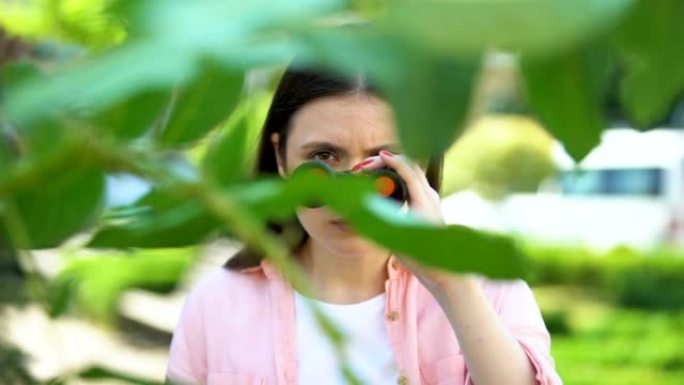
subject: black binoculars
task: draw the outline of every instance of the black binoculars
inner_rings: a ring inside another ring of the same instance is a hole
[[[380,195],[394,200],[402,204],[408,200],[408,189],[405,182],[394,170],[387,168],[366,171],[364,174],[369,175],[375,182],[376,190]],[[293,172],[293,174],[304,172],[314,172],[319,173],[324,176],[333,177],[340,174],[352,174],[352,171],[337,171],[324,162],[315,160],[316,161],[307,161],[298,166]],[[312,202],[305,205],[310,208],[316,208],[323,205]]]

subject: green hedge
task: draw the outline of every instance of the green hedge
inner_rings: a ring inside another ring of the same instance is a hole
[[[558,284],[577,285],[599,289],[615,301],[617,305],[636,308],[673,310],[684,309],[684,250],[659,250],[648,252],[641,252],[623,247],[616,248],[606,253],[602,253],[579,247],[548,246],[535,244],[523,246],[529,258],[528,281],[531,285],[554,285]]]
[[[552,354],[565,384],[602,385],[671,384],[681,384],[684,377],[684,352],[681,342],[684,338],[684,313],[666,312],[615,308],[588,326],[577,328],[571,335],[554,333],[552,345]]]

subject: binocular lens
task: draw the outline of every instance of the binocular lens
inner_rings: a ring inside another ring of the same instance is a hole
[[[381,195],[388,198],[393,199],[401,203],[405,202],[408,197],[408,192],[406,184],[396,172],[390,169],[381,169],[368,171],[367,174],[375,179],[376,187],[376,191]],[[303,163],[294,170],[293,175],[304,172],[312,172],[324,176],[336,176],[339,174],[352,174],[348,171],[338,172],[324,162],[316,161],[308,161]],[[312,202],[306,205],[308,208],[314,208],[322,206],[317,202]]]
[[[393,179],[389,176],[381,175],[376,180],[376,184],[378,188],[378,192],[382,195],[388,197],[392,195],[396,188],[396,185]]]

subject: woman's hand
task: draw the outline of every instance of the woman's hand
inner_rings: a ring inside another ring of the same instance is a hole
[[[430,222],[440,225],[446,225],[441,210],[440,194],[431,187],[425,175],[425,171],[402,155],[396,155],[382,149],[379,156],[370,158],[356,166],[352,171],[366,171],[388,167],[396,171],[407,184],[409,196],[409,210]],[[445,290],[460,282],[469,280],[469,276],[456,274],[427,266],[423,266],[408,257],[395,255],[423,284],[429,290],[437,297],[444,295]]]
[[[389,167],[398,173],[401,178],[405,181],[408,188],[409,196],[409,210],[415,214],[435,224],[444,224],[444,219],[441,212],[440,198],[439,193],[431,187],[425,175],[425,171],[418,166],[403,155],[393,154],[385,150],[381,150],[379,156],[370,157],[352,169],[352,171],[367,171]]]
[[[535,369],[520,345],[498,317],[496,312],[484,294],[475,276],[470,274],[458,274],[421,265],[411,258],[395,255],[419,280],[430,292],[444,311],[458,339],[474,382],[481,384],[535,384]],[[390,154],[384,151],[372,160],[355,167],[356,170],[381,168],[387,166],[395,170],[407,184],[410,197],[409,209],[418,215],[436,224],[445,225],[441,212],[439,195],[429,184],[423,171],[403,156]]]

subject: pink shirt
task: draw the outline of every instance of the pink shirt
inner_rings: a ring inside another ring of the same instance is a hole
[[[172,340],[168,361],[167,378],[175,383],[221,385],[298,385],[294,293],[293,289],[267,260],[259,266],[238,272],[221,268],[206,275],[193,289],[186,300]],[[400,384],[453,385],[472,384],[455,334],[445,314],[434,298],[408,269],[392,255],[387,263],[388,278],[385,284],[387,296],[385,324],[390,338],[394,357],[401,376],[396,382]],[[527,354],[535,369],[538,382],[543,385],[562,385],[550,353],[550,337],[530,288],[524,281],[495,281],[481,279],[483,291],[502,320]]]

